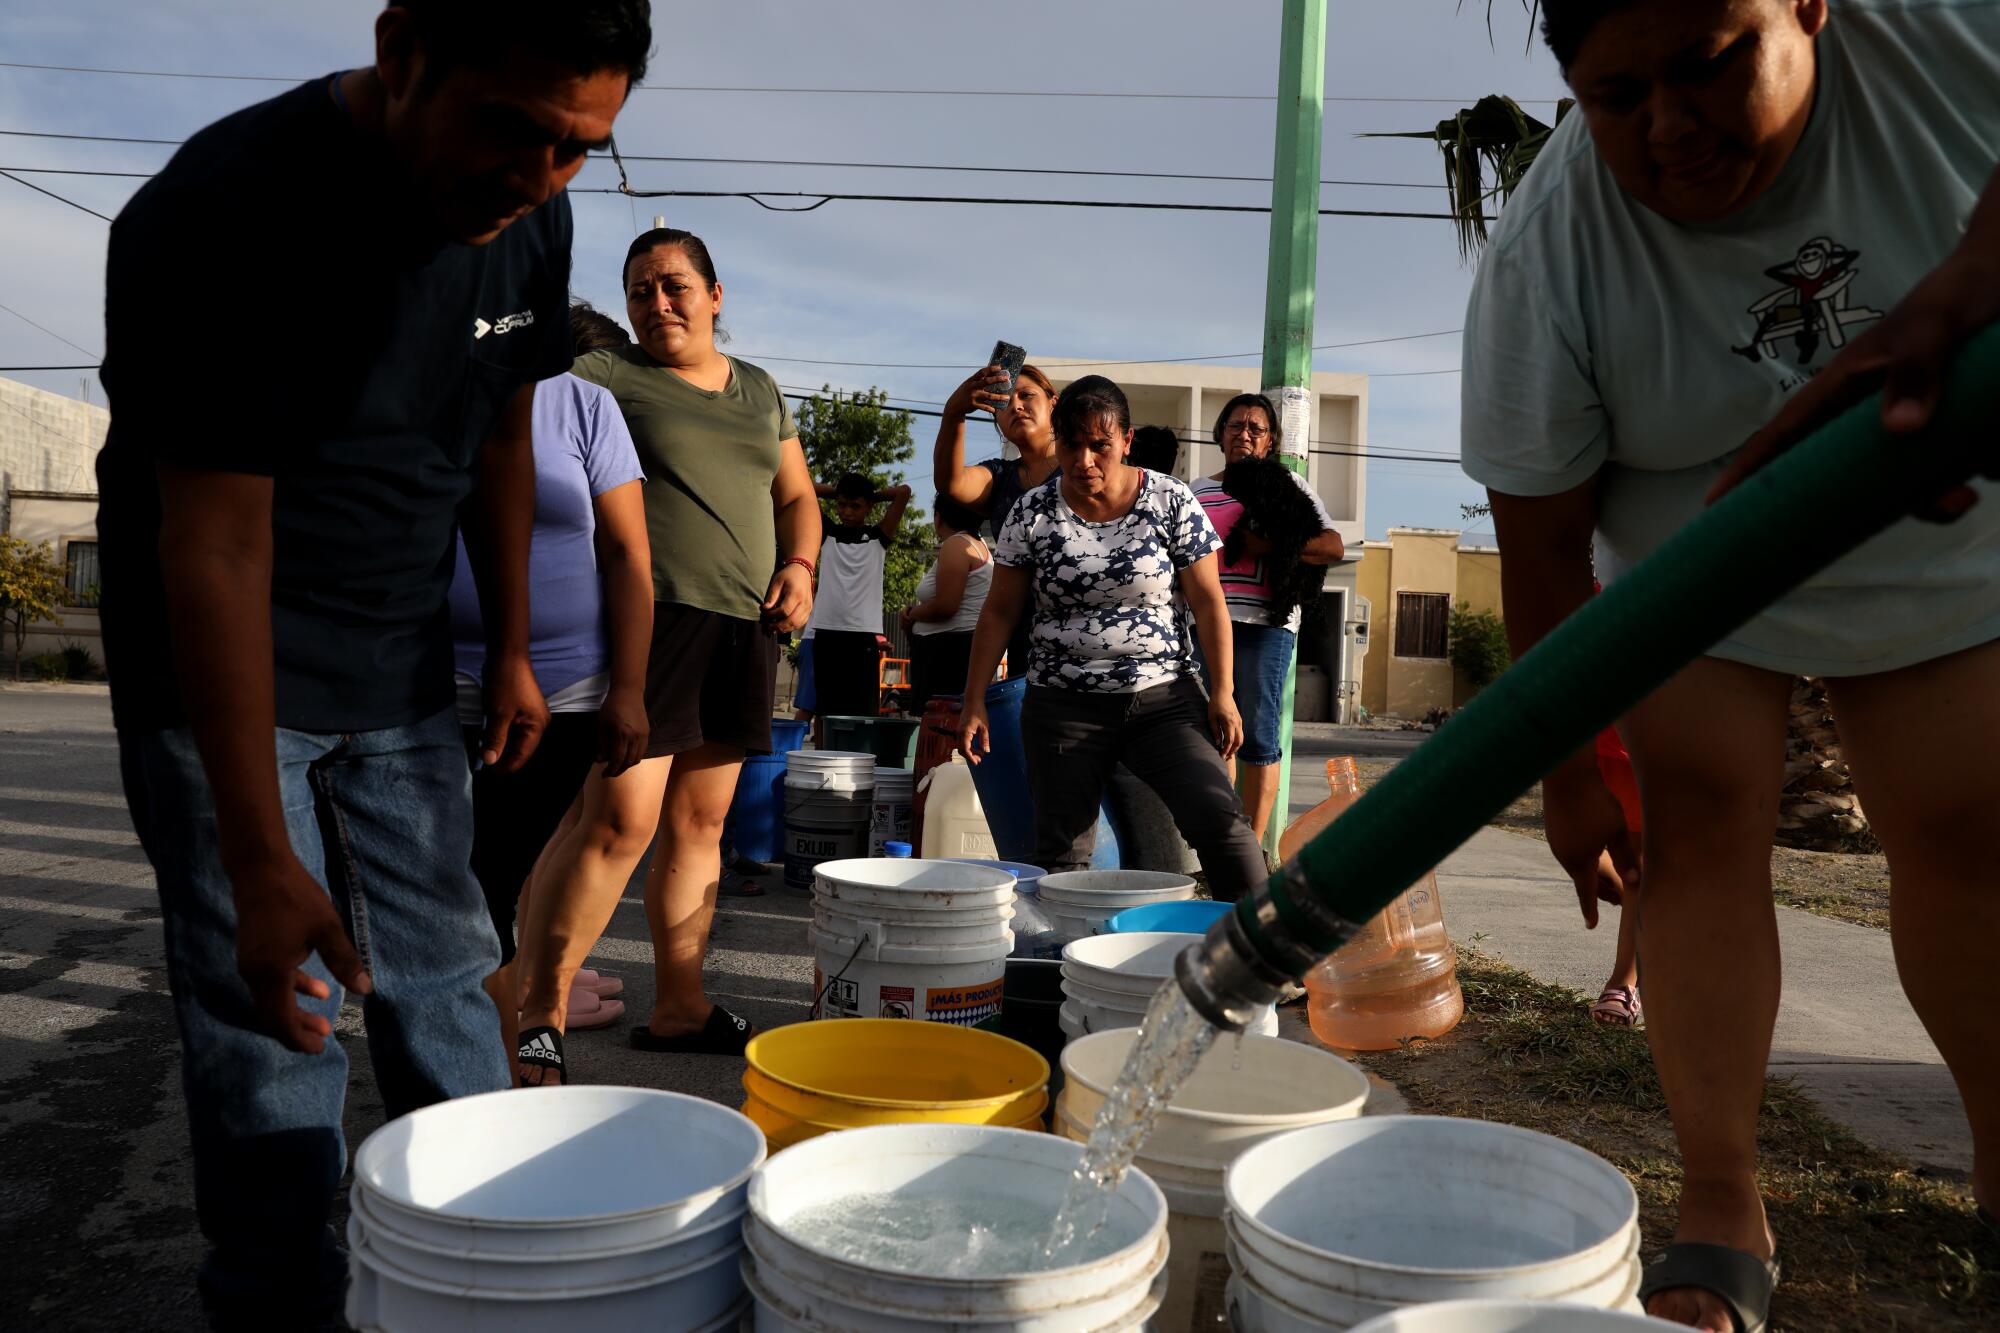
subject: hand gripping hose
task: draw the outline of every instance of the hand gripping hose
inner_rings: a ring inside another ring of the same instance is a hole
[[[1241,1029],[1287,982],[1303,975],[1536,782],[1696,657],[1809,577],[1947,490],[2000,462],[2000,324],[1979,334],[1958,354],[1933,423],[1918,436],[1893,436],[1880,426],[1881,397],[1872,395],[1757,472],[1573,615],[1406,759],[1178,960],[1176,974],[1192,1005],[1222,1028]]]

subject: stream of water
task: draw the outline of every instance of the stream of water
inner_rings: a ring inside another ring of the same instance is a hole
[[[1069,1253],[1087,1245],[1103,1226],[1119,1183],[1162,1112],[1192,1072],[1219,1030],[1191,1007],[1177,981],[1169,979],[1156,993],[1144,1018],[1139,1035],[1096,1120],[1082,1160],[1073,1175],[1042,1252],[1050,1262],[1074,1262]]]

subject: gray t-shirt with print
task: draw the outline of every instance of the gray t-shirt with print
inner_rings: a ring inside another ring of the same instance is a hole
[[[1503,495],[1550,496],[1599,479],[1599,573],[1607,583],[1693,518],[1734,451],[1853,340],[1868,332],[1957,246],[2000,152],[2000,0],[1834,0],[1828,25],[1816,41],[1819,86],[1807,131],[1773,186],[1742,213],[1708,224],[1673,223],[1624,195],[1593,146],[1581,112],[1566,119],[1506,208],[1479,270],[1466,321],[1462,418],[1464,470]],[[1990,497],[1962,521],[1945,527],[1907,519],[1824,571],[1711,650],[1718,656],[1785,673],[1838,676],[1895,669],[2000,638],[2000,499]]]

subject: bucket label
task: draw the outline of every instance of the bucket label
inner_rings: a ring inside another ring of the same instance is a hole
[[[930,1021],[970,1027],[997,1023],[1001,1008],[1004,979],[996,977],[991,983],[970,987],[930,988],[925,992],[924,1016]]]
[[[838,976],[827,982],[819,967],[814,968],[814,994],[821,997],[813,1018],[859,1017],[861,987],[858,981]]]
[[[914,1016],[915,1004],[915,992],[913,987],[884,985],[879,988],[879,1017],[887,1019],[909,1019]]]
[[[812,885],[814,868],[823,861],[854,858],[865,855],[869,837],[868,825],[860,820],[846,827],[830,827],[789,824],[785,831],[784,883],[791,888],[810,891]]]

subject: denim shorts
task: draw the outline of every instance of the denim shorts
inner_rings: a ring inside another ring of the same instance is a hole
[[[1292,659],[1296,636],[1291,630],[1232,621],[1234,644],[1234,698],[1244,726],[1244,740],[1237,760],[1252,766],[1271,766],[1281,762],[1280,729],[1285,678]]]

